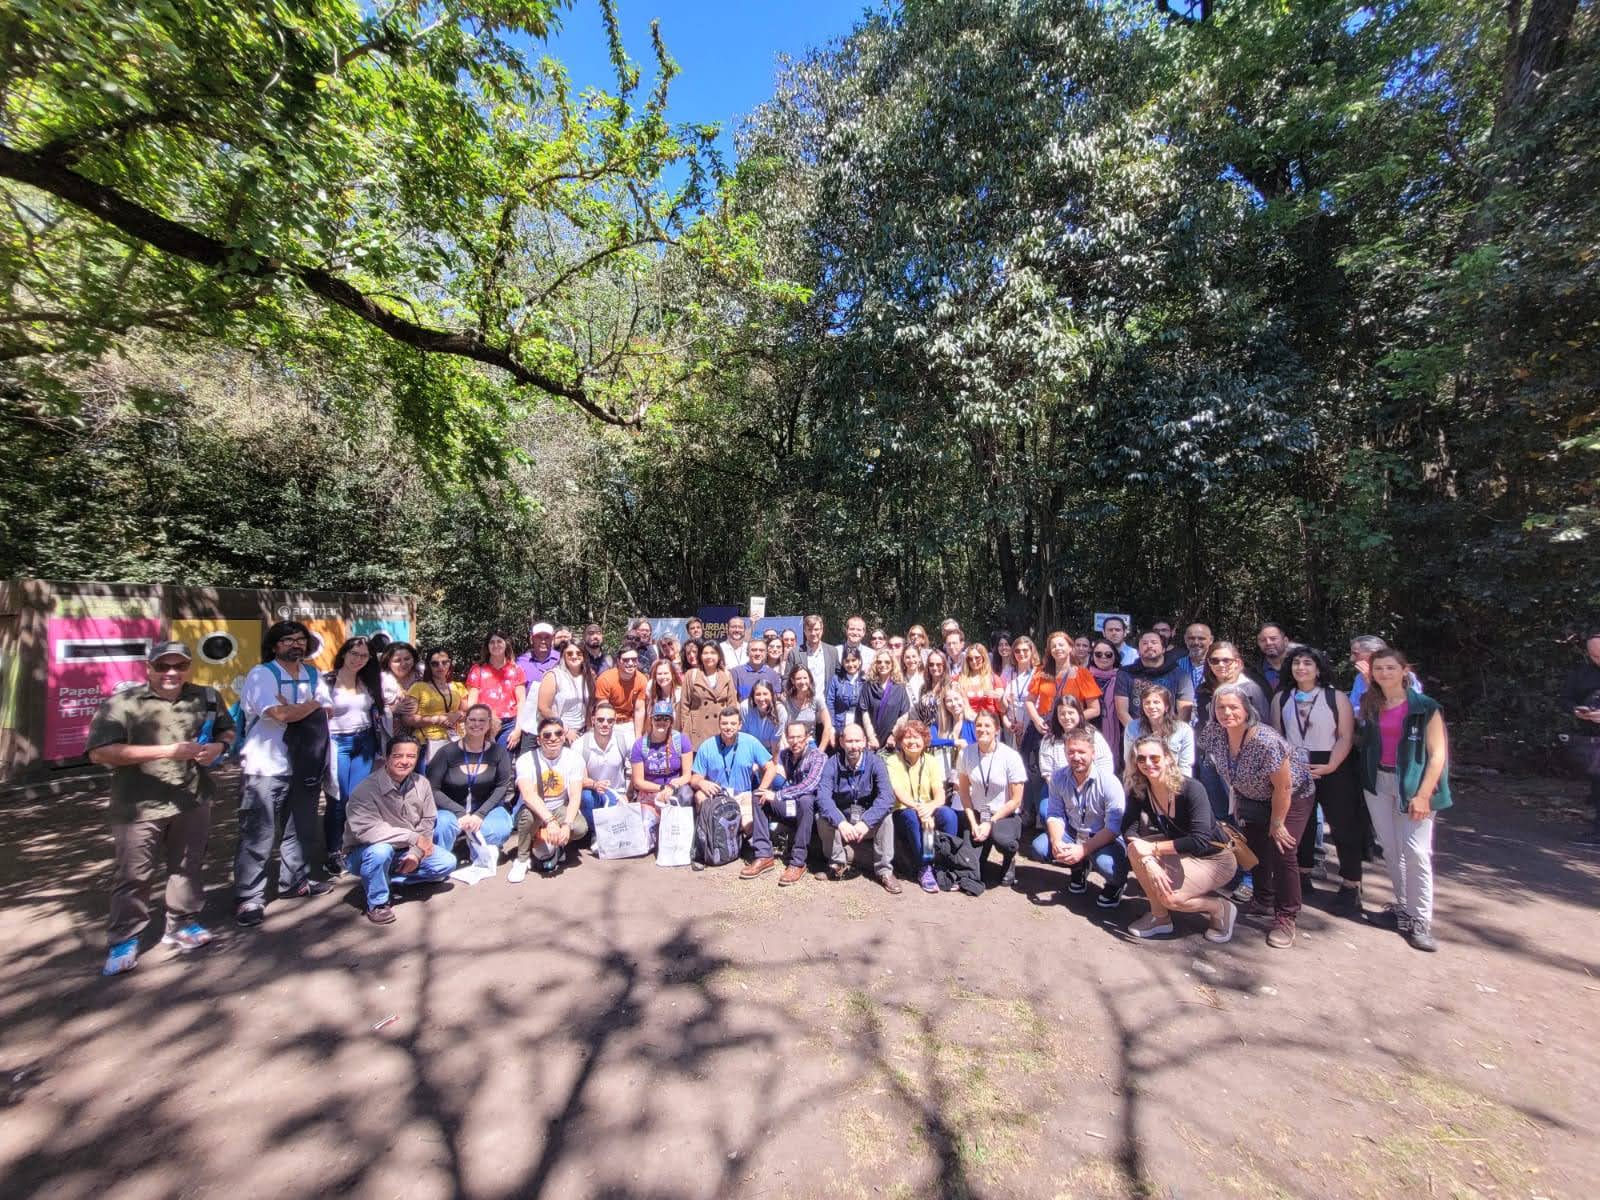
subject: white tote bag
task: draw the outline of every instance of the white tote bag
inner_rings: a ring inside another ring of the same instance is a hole
[[[667,805],[661,808],[658,839],[657,866],[679,867],[690,866],[695,834],[695,816],[693,806]]]
[[[595,854],[602,859],[618,859],[644,856],[650,852],[650,828],[646,815],[639,804],[620,803],[613,806],[595,809],[592,813]]]

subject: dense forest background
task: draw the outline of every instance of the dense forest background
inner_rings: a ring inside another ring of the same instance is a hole
[[[1550,745],[1555,681],[1600,613],[1600,289],[1600,5],[1562,0],[1157,4],[1071,0],[901,0],[779,73],[773,95],[739,126],[732,162],[717,153],[714,130],[667,121],[671,29],[645,49],[621,45],[611,4],[196,0],[134,6],[92,0],[75,6],[13,2],[0,13],[0,394],[2,570],[12,576],[412,591],[426,637],[469,650],[491,623],[521,628],[529,611],[606,624],[764,593],[777,611],[867,612],[892,625],[954,614],[975,629],[1082,629],[1094,608],[1209,622],[1244,636],[1269,615],[1315,645],[1376,631],[1407,649],[1485,754]],[[578,94],[541,45],[555,20],[607,22],[617,86]]]

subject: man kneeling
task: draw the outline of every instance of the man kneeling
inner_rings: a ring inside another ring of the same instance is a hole
[[[1087,891],[1087,871],[1092,864],[1106,881],[1096,904],[1106,909],[1119,906],[1130,864],[1119,838],[1125,813],[1125,789],[1109,770],[1094,767],[1095,741],[1091,727],[1081,725],[1067,732],[1064,741],[1065,766],[1054,772],[1043,808],[1046,832],[1035,837],[1032,847],[1034,857],[1070,868],[1068,893],[1081,894]]]
[[[894,831],[891,815],[894,798],[884,760],[876,754],[866,755],[866,735],[860,724],[846,724],[841,735],[841,753],[827,761],[819,783],[816,811],[821,830],[823,847],[830,860],[829,877],[835,881],[846,877],[850,848],[854,847],[857,859],[871,850],[877,883],[893,895],[903,890],[893,873]]]
[[[433,842],[437,806],[427,778],[414,773],[420,747],[414,738],[402,736],[391,741],[383,769],[368,776],[352,793],[347,806],[344,848],[350,868],[361,877],[366,892],[367,916],[375,924],[391,924],[396,918],[390,903],[390,886],[435,882],[445,879],[457,865],[453,854]]]

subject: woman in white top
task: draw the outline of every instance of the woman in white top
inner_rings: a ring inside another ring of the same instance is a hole
[[[1066,765],[1064,742],[1066,734],[1084,722],[1082,706],[1076,696],[1068,694],[1059,696],[1050,717],[1046,734],[1041,742],[1038,755],[1040,773],[1047,786],[1057,770]],[[1115,775],[1114,759],[1109,746],[1099,729],[1091,726],[1095,734],[1093,766]]]
[[[999,740],[999,720],[991,710],[980,710],[972,720],[976,741],[961,752],[956,784],[973,845],[980,850],[980,870],[992,850],[999,849],[1002,856],[1001,886],[1009,886],[1015,882],[1014,860],[1021,841],[1022,822],[1021,811],[1027,775],[1020,754]]]
[[[1370,824],[1355,773],[1356,760],[1352,757],[1355,727],[1354,707],[1347,694],[1333,686],[1333,670],[1325,655],[1311,647],[1297,646],[1288,653],[1282,666],[1280,689],[1270,702],[1270,720],[1291,746],[1299,746],[1306,751],[1321,813],[1331,826],[1342,886],[1330,909],[1334,912],[1357,920],[1362,918],[1360,896],[1365,846]],[[1314,814],[1296,848],[1303,890],[1310,890],[1317,829],[1321,820]]]
[[[1187,722],[1179,720],[1175,714],[1173,695],[1169,689],[1159,684],[1144,689],[1140,703],[1140,716],[1134,718],[1123,731],[1124,762],[1130,762],[1133,744],[1142,736],[1149,735],[1161,738],[1185,778],[1194,776],[1195,746],[1193,729]]]
[[[915,645],[908,641],[902,649],[900,657],[901,673],[909,704],[914,713],[921,697],[926,681],[923,654]]]
[[[559,663],[542,678],[537,693],[537,715],[539,719],[553,717],[562,723],[566,745],[573,745],[588,726],[594,695],[594,679],[582,644],[573,640],[563,647]],[[525,722],[523,728],[532,733]]]
[[[417,700],[409,694],[412,686],[417,680],[417,652],[411,644],[406,642],[393,642],[384,651],[382,657],[383,673],[381,677],[384,711],[381,721],[384,737],[391,738],[410,731],[406,720],[415,715],[418,705]]]
[[[343,844],[345,808],[352,792],[373,770],[378,752],[377,715],[383,711],[382,699],[361,674],[371,658],[367,637],[358,636],[347,639],[336,652],[333,669],[327,676],[333,703],[329,725],[337,790],[330,789],[330,801],[324,812],[323,824],[330,874],[343,870],[343,858],[338,849]]]

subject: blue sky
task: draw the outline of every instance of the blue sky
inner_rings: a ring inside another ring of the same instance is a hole
[[[650,59],[649,23],[658,18],[666,47],[682,68],[669,93],[669,117],[674,121],[719,122],[723,127],[722,147],[731,159],[731,134],[736,120],[771,95],[777,54],[797,56],[849,31],[870,4],[865,0],[617,0],[623,40],[631,58],[644,69],[648,89]],[[564,62],[576,87],[598,86],[612,91],[615,85],[597,3],[581,0],[562,16],[563,30],[550,40],[548,52]]]

